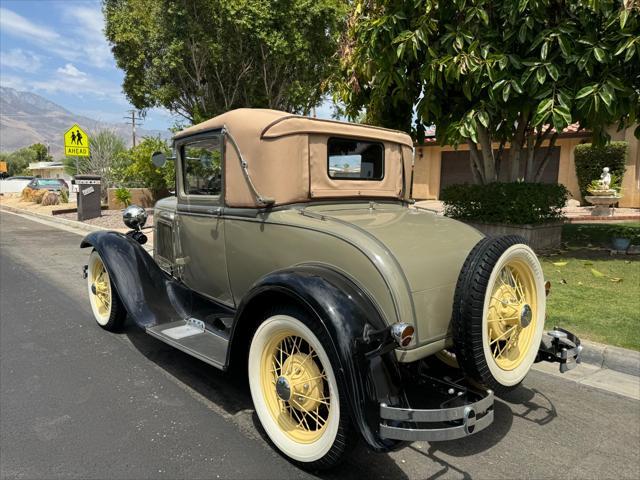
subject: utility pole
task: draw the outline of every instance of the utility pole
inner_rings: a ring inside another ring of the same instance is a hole
[[[141,118],[135,109],[132,109],[127,111],[131,116],[122,117],[129,121],[125,123],[132,126],[132,146],[135,147],[136,145],[136,125],[141,126],[142,124],[140,122]],[[138,123],[135,122],[138,121]]]

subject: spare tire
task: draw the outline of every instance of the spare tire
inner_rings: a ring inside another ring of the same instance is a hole
[[[525,377],[535,360],[540,344],[544,328],[546,298],[542,268],[535,254],[522,237],[516,236],[485,237],[472,250],[465,261],[458,279],[453,305],[452,326],[456,358],[465,375],[474,381],[493,390],[498,396],[516,387]]]

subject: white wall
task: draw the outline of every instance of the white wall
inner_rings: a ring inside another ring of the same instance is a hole
[[[22,191],[28,184],[31,180],[0,180],[0,193],[17,193]]]

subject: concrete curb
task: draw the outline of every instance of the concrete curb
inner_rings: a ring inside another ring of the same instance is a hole
[[[0,205],[0,210],[5,210],[11,212],[35,217],[52,223],[56,223],[70,227],[87,231],[88,232],[110,230],[106,228],[77,221],[57,217],[53,215],[45,215],[38,213],[5,205]]]
[[[582,361],[585,363],[635,376],[640,378],[640,352],[623,348],[585,341],[582,341],[583,350],[582,353]]]

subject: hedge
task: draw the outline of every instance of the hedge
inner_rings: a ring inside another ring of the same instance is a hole
[[[615,174],[618,178],[622,179],[625,171],[625,167],[628,145],[626,141],[615,141],[603,146],[595,146],[591,144],[585,144],[577,145],[575,149],[575,163],[576,173],[581,194],[583,197],[589,195],[587,188],[592,181],[600,179],[601,174],[604,167],[609,167],[611,174]]]
[[[562,185],[554,184],[514,182],[512,183],[494,183],[483,185],[474,185],[464,184],[445,187],[441,192],[440,199],[444,203],[445,215],[454,218],[489,223],[516,224],[538,224],[563,219],[563,214],[562,210],[569,195],[568,190]]]

